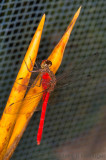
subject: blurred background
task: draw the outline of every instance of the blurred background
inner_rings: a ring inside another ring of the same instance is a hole
[[[40,116],[40,112],[34,113],[34,114],[20,142],[11,159],[14,160],[48,160],[46,159],[55,160],[75,160],[98,159],[102,160],[106,159],[106,127],[105,123],[106,119],[106,64],[105,62],[106,58],[105,47],[106,37],[105,32],[106,28],[105,24],[106,4],[105,0],[55,0],[25,0],[21,1],[13,0],[0,1],[0,114],[1,116],[16,76],[28,47],[36,29],[43,14],[46,13],[46,19],[42,35],[38,56],[40,62],[48,57],[57,43],[58,43],[78,8],[82,5],[82,9],[79,17],[74,27],[68,43],[65,50],[63,61],[57,74],[57,77],[67,71],[72,76],[67,76],[65,81],[68,85],[65,87],[57,88],[51,96],[51,99],[48,105],[45,122],[43,135],[41,145],[37,147],[36,138]],[[61,81],[61,85],[65,83]]]

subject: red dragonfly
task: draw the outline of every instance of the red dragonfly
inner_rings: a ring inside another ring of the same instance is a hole
[[[54,74],[49,68],[52,64],[52,62],[48,60],[44,60],[43,62],[42,60],[41,66],[42,67],[38,68],[37,63],[35,68],[34,66],[32,67],[36,69],[32,71],[29,70],[27,65],[25,61],[25,63],[27,68],[29,72],[40,73],[37,79],[38,80],[40,77],[40,85],[42,85],[43,89],[43,100],[41,116],[38,130],[37,137],[37,145],[40,145],[41,140],[43,131],[45,117],[47,105],[50,95],[50,93],[54,90],[56,83],[56,82],[60,81],[60,86],[55,87],[58,88],[69,85],[72,81],[73,82],[72,74],[75,69],[72,65],[71,68],[70,74],[69,75],[69,71],[57,78],[56,78]],[[34,100],[35,97],[38,96],[42,93],[38,93],[40,94],[34,96],[34,97],[29,97],[28,100],[30,103],[30,98]],[[30,84],[26,87],[31,87],[36,85],[37,81],[33,84],[32,86],[32,81],[31,83],[30,81],[31,85]],[[20,103],[24,100],[21,100],[17,102],[11,104],[11,105],[13,108],[15,103]],[[64,79],[63,81],[61,84],[61,80],[63,79],[65,78],[65,83],[64,83]],[[69,76],[71,75],[71,81],[69,77]],[[88,76],[87,79],[88,81],[89,75],[86,75]],[[8,112],[4,112],[7,114],[8,114]],[[87,57],[87,61],[88,62],[88,58]],[[31,63],[33,66],[32,62],[31,60]],[[86,60],[85,63],[86,64],[87,64],[89,63],[86,63]],[[68,77],[68,81],[67,83],[67,79]],[[77,81],[79,80],[77,79],[76,79]],[[75,83],[75,78],[74,81]],[[21,77],[20,79],[22,79]],[[20,85],[22,85],[21,83]],[[93,61],[93,58],[92,59]]]
[[[36,66],[36,70],[31,71],[29,70],[27,65],[25,61],[25,63],[27,68],[29,72],[36,72],[40,73],[37,80],[40,78],[40,85],[38,86],[42,85],[43,91],[43,98],[42,111],[40,120],[38,132],[37,137],[37,144],[40,145],[41,140],[43,131],[45,116],[47,105],[50,94],[54,89],[54,88],[56,84],[56,78],[52,71],[48,68],[52,65],[52,62],[48,60],[44,60],[43,62],[42,60],[41,66],[38,70],[38,66]],[[17,103],[21,103],[22,101],[21,99],[20,101],[10,104],[9,107],[11,106],[14,107],[14,104]],[[36,85],[37,81],[35,83],[34,81],[33,88]],[[5,113],[8,114],[8,111],[5,110]],[[33,85],[29,85],[30,88]],[[33,66],[32,60],[31,63]],[[40,92],[39,96],[41,94]],[[21,77],[20,79],[22,79]],[[34,69],[34,66],[33,67]]]
[[[41,82],[39,83],[41,83],[43,88],[45,92],[43,94],[43,102],[41,116],[40,120],[39,127],[37,135],[37,145],[40,145],[41,140],[43,131],[45,116],[47,105],[49,98],[51,92],[53,91],[56,84],[56,80],[55,76],[51,70],[49,68],[52,64],[52,62],[48,60],[44,60],[41,64],[41,69],[39,70],[40,72]],[[34,72],[33,70],[32,72]]]

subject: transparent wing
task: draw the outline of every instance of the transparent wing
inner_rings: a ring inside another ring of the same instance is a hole
[[[74,94],[78,92],[79,85],[83,87],[88,85],[93,80],[94,76],[93,77],[94,72],[92,70],[92,66],[98,57],[100,55],[96,54],[91,55],[93,56],[84,57],[83,63],[78,61],[75,59],[72,64],[68,64],[66,68],[64,68],[63,73],[60,75],[58,75],[56,76],[57,82],[56,86],[53,92],[50,97],[49,103],[55,104],[65,102],[63,101],[67,101],[67,94],[71,96],[70,97],[74,95]],[[81,74],[81,70],[83,71]],[[66,94],[64,94],[65,92]]]
[[[21,99],[18,101],[12,103],[8,106],[6,108],[4,111],[5,114],[24,114],[32,112],[31,111],[31,107],[34,106],[32,107],[36,106],[36,102],[37,103],[41,100],[39,100],[42,95],[44,92],[45,91],[42,91],[36,94],[33,93],[31,96],[26,96],[25,98]],[[21,108],[18,107],[20,106],[21,107],[22,105],[23,109],[22,108],[19,113],[19,110]],[[17,108],[20,108],[18,109],[17,111]]]

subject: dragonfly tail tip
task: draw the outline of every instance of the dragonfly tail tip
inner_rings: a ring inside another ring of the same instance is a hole
[[[37,145],[40,145],[40,141],[37,141]]]

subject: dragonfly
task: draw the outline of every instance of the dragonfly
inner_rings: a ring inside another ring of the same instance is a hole
[[[56,77],[54,73],[50,70],[50,66],[52,66],[52,62],[49,60],[43,60],[40,66],[40,69],[37,64],[38,63],[35,63],[36,67],[33,66],[34,69],[35,70],[30,71],[26,63],[25,61],[25,63],[27,68],[29,72],[32,72],[35,76],[35,73],[40,73],[37,78],[36,81],[35,80],[33,84],[33,80],[36,78],[32,78],[29,83],[26,87],[30,88],[35,86],[36,84],[37,86],[37,82],[40,78],[39,88],[42,84],[43,90],[41,94],[41,92],[36,95],[35,95],[32,97],[28,97],[27,101],[28,101],[29,105],[28,103],[29,106],[32,100],[33,101],[35,100],[37,96],[41,95],[43,92],[43,99],[41,115],[38,129],[37,138],[37,145],[40,145],[42,137],[44,125],[45,116],[48,102],[51,92],[56,92],[54,91],[55,87],[56,89],[65,87],[74,82],[75,84],[77,80],[78,82],[78,78],[75,79],[72,77],[74,72],[76,68],[76,66],[75,65],[71,65],[71,71],[68,70],[64,73],[58,77]],[[94,61],[95,55],[93,59],[93,56],[91,59],[91,56],[89,61],[87,57],[85,61],[83,64],[90,64],[90,62],[92,63]],[[23,99],[17,102],[12,103],[9,107],[12,106],[13,108],[15,103],[20,103],[25,99]],[[83,79],[87,79],[88,82],[89,78],[91,78],[91,75],[86,75],[88,76]],[[5,109],[5,113],[8,114],[8,108],[7,111]],[[73,64],[76,64],[77,60],[75,60]],[[18,83],[19,85],[23,85],[18,82],[15,83]],[[31,62],[32,66],[33,64],[31,60]],[[22,78],[23,77],[19,78],[22,79]],[[91,60],[92,58],[92,62]],[[16,114],[18,114],[17,112]],[[23,112],[22,114],[24,114]]]
[[[53,73],[49,68],[52,64],[52,62],[48,60],[43,60],[45,61],[42,61],[41,65],[41,69],[37,71],[30,71],[33,72],[40,72],[40,74],[39,74],[41,79],[40,82],[40,86],[42,83],[42,86],[45,92],[43,94],[43,100],[42,109],[40,121],[37,135],[37,145],[40,145],[41,140],[44,126],[44,123],[46,111],[47,105],[49,98],[51,92],[53,91],[56,84],[56,78],[54,74]]]

